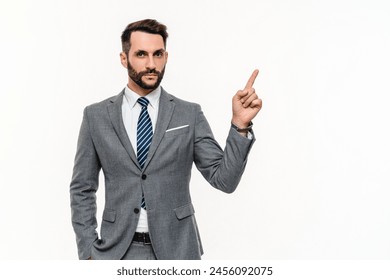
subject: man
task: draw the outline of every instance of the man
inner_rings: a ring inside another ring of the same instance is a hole
[[[129,24],[124,31],[121,38],[123,51],[120,55],[121,63],[128,71],[128,84],[120,94],[85,108],[78,143],[72,180],[70,188],[73,227],[75,231],[80,259],[200,259],[203,251],[189,191],[189,184],[193,162],[208,182],[216,188],[228,193],[233,192],[237,186],[245,167],[249,151],[254,141],[254,136],[251,127],[251,121],[261,109],[262,103],[252,87],[258,73],[255,69],[244,90],[239,90],[233,98],[233,111],[232,124],[224,152],[215,140],[199,105],[187,102],[167,93],[160,85],[168,58],[166,47],[167,32],[166,27],[154,20],[147,19]],[[96,231],[96,195],[100,168],[105,176],[105,205],[101,226],[101,237]]]

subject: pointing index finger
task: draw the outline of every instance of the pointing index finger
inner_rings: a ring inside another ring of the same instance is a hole
[[[259,70],[257,69],[255,69],[252,74],[247,83],[246,84],[245,89],[249,89],[252,88],[257,76],[259,72]]]

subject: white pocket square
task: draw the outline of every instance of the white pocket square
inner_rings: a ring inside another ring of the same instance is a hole
[[[180,129],[190,126],[188,125],[182,125],[184,126],[174,127],[176,128],[171,128],[165,131],[167,132]]]

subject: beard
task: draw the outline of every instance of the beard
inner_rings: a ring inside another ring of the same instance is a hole
[[[137,85],[146,90],[153,90],[157,88],[160,84],[163,78],[165,71],[165,65],[161,72],[154,69],[138,72],[134,69],[128,61],[127,64],[128,74],[129,76]],[[147,84],[142,81],[142,77],[149,74],[154,74],[158,76],[157,81],[153,84]]]

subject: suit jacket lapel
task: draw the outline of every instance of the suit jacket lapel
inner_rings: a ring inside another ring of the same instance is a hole
[[[145,162],[144,169],[147,167],[159,145],[167,129],[173,113],[175,105],[171,96],[162,88],[160,97],[158,115],[156,125],[153,136],[151,145],[148,152],[147,161]]]
[[[137,158],[128,136],[123,122],[122,113],[122,104],[124,89],[120,94],[112,98],[107,108],[113,126],[116,133],[122,144],[126,150],[134,164],[140,169]]]

